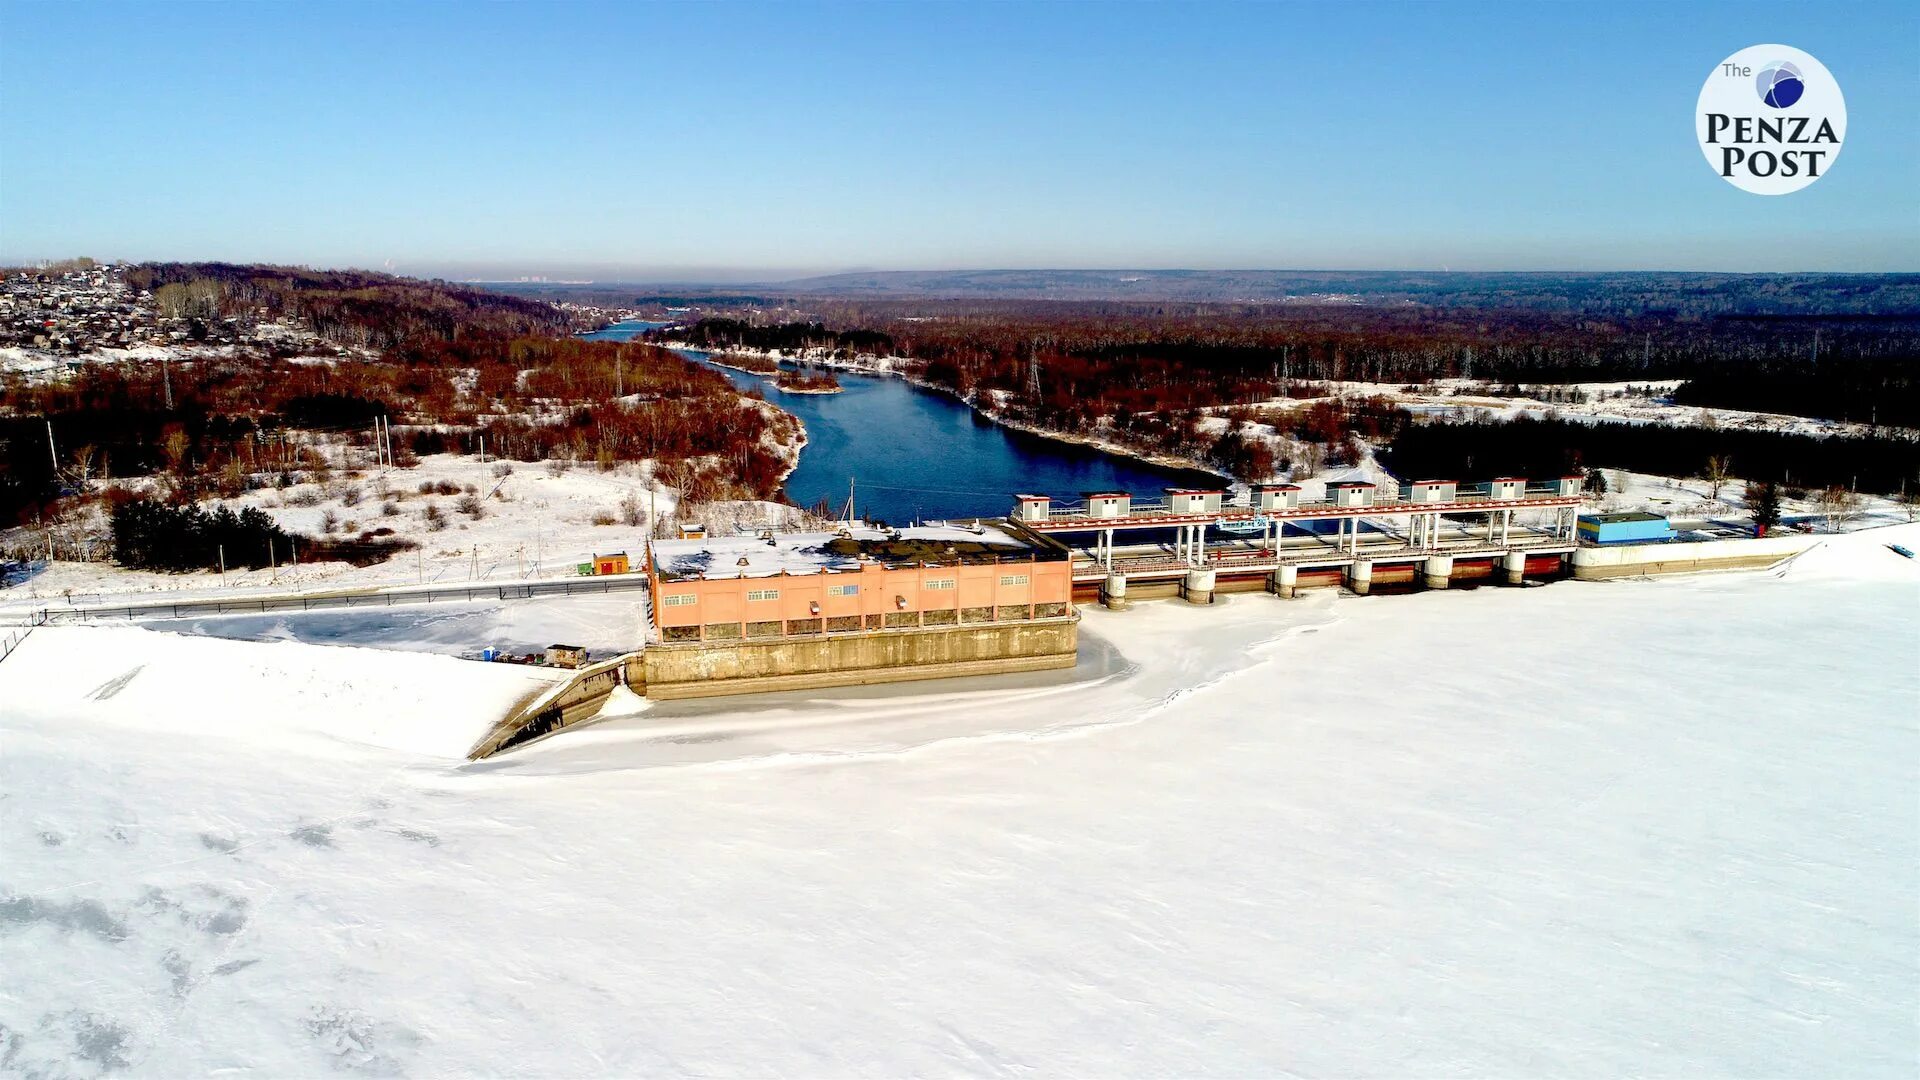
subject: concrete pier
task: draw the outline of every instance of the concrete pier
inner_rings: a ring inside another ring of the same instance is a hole
[[[1124,574],[1112,573],[1106,577],[1101,590],[1101,601],[1108,608],[1115,611],[1126,610],[1130,605],[1127,595],[1127,580]]]
[[[1526,561],[1526,551],[1515,550],[1507,552],[1502,559],[1502,569],[1506,583],[1510,585],[1519,585],[1524,584],[1524,576]]]
[[[1292,599],[1297,596],[1299,569],[1295,564],[1283,564],[1273,571],[1272,581],[1274,590],[1279,597]]]
[[[1370,591],[1373,573],[1373,567],[1371,561],[1363,559],[1357,559],[1348,566],[1346,576],[1348,589],[1357,595],[1367,595]]]
[[[1448,589],[1455,561],[1451,556],[1436,555],[1427,557],[1422,564],[1423,584],[1430,589]]]
[[[1211,569],[1192,569],[1187,572],[1182,589],[1182,595],[1190,604],[1212,604],[1216,582],[1216,571]]]

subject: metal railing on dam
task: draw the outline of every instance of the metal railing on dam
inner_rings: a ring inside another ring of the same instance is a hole
[[[257,594],[241,597],[201,597],[153,601],[54,606],[33,610],[30,622],[35,625],[112,620],[164,619],[354,608],[392,607],[401,605],[489,600],[510,600],[569,595],[606,593],[647,588],[647,579],[643,572],[492,584],[469,582],[465,584],[376,586],[318,591]]]

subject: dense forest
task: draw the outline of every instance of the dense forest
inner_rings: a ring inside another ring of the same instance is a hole
[[[670,337],[698,348],[718,350],[739,349],[798,351],[817,350],[841,356],[890,352],[895,346],[895,338],[883,332],[855,328],[833,331],[816,322],[792,322],[761,324],[741,319],[718,317],[701,319],[693,325],[653,335]]]
[[[1554,418],[1521,417],[1512,420],[1464,419],[1406,425],[1379,453],[1382,464],[1399,475],[1473,478],[1496,475],[1555,476],[1598,467],[1631,469],[1660,475],[1703,476],[1710,460],[1718,458],[1734,476],[1778,483],[1789,489],[1819,489],[1831,486],[1896,495],[1920,486],[1920,441],[1910,435],[1820,436],[1716,427],[1590,423]]]
[[[1686,381],[1675,397],[1684,403],[1920,427],[1920,309],[1904,315],[1779,317],[1738,314],[1691,319],[1657,316],[1605,319],[1532,311],[1323,305],[1278,309],[1270,305],[1013,301],[845,301],[826,305],[824,321],[757,324],[738,318],[710,318],[655,334],[707,346],[897,355],[909,358],[918,376],[965,396],[993,390],[1011,417],[1059,430],[1086,431],[1100,416],[1237,404],[1291,395],[1295,382],[1355,381],[1397,385],[1460,377],[1509,384]]]

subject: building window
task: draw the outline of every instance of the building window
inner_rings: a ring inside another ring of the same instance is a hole
[[[860,587],[856,584],[842,584],[840,585],[828,585],[827,590],[827,596],[849,596],[858,595]]]
[[[779,589],[760,589],[756,590],[748,590],[745,597],[749,601],[764,601],[777,600],[780,595]]]
[[[925,582],[924,587],[929,590],[952,590],[956,588],[956,579],[932,579]]]
[[[684,594],[667,594],[662,597],[662,607],[672,607],[689,606],[697,603],[697,594],[686,593]]]
[[[1003,586],[1024,585],[1029,583],[1029,575],[1025,574],[1000,575],[999,584]]]

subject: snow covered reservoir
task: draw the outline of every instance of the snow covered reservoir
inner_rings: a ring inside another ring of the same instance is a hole
[[[1920,547],[1920,527],[1832,537],[1774,572],[1407,596],[1385,605],[1317,593],[1285,605],[1262,595],[1086,614],[1086,653],[1120,656],[1101,678],[1010,687],[954,683],[667,704],[482,764],[464,763],[474,716],[517,698],[531,672],[418,656],[84,628],[39,630],[0,666],[0,1046],[8,1072],[52,1075],[623,1074],[1522,1075],[1911,1076],[1920,1003],[1920,819],[1912,810],[1920,769],[1920,566],[1886,546]],[[1488,688],[1489,641],[1498,643],[1502,692]]]

